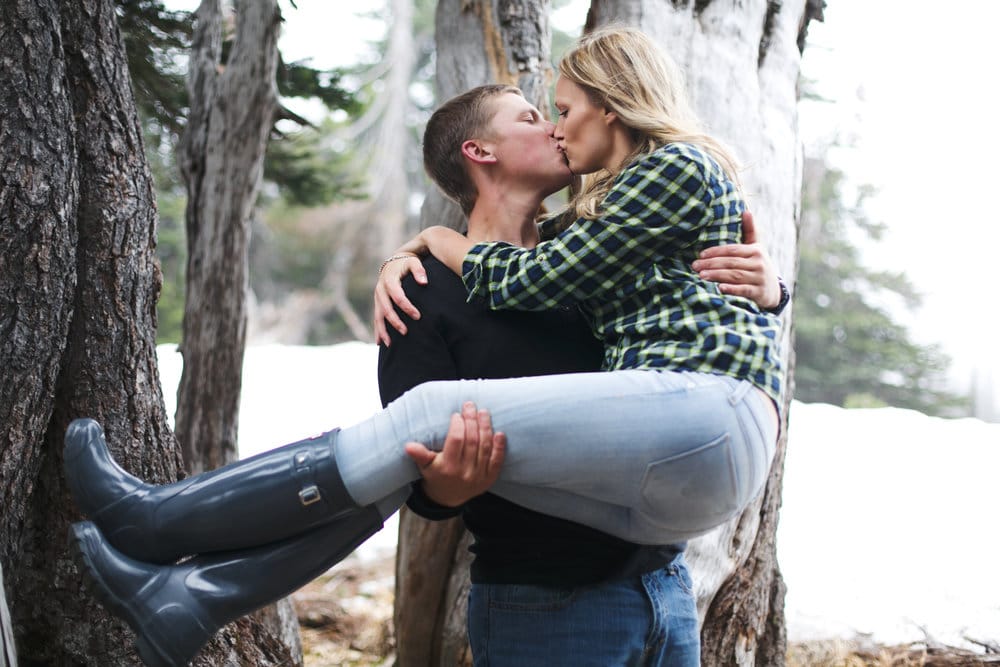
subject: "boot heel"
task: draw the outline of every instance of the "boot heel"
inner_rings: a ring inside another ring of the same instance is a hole
[[[87,590],[104,606],[109,608],[119,618],[128,619],[132,615],[127,607],[110,589],[104,581],[102,575],[92,559],[90,542],[91,534],[97,530],[92,524],[84,523],[71,524],[69,531],[69,536],[72,547],[71,552],[75,563],[78,569],[83,576],[83,581]]]

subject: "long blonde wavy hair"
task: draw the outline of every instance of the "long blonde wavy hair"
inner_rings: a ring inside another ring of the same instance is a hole
[[[652,39],[637,29],[613,26],[586,34],[563,58],[558,67],[560,75],[582,87],[592,103],[615,113],[620,121],[631,131],[636,148],[615,171],[601,170],[584,177],[581,189],[569,204],[570,213],[578,217],[593,219],[600,216],[599,207],[620,171],[639,157],[671,142],[688,142],[699,146],[717,161],[731,179],[738,184],[736,161],[725,146],[705,133],[689,102],[682,76],[676,65]]]

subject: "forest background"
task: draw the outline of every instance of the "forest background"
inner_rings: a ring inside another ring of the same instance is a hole
[[[167,11],[158,0],[7,3],[0,12],[3,94],[0,285],[2,348],[0,491],[4,593],[12,599],[13,624],[3,608],[4,654],[15,631],[25,659],[46,664],[96,655],[111,662],[127,660],[126,633],[86,596],[58,534],[79,517],[68,500],[61,472],[61,438],[71,417],[91,414],[102,421],[117,459],[152,482],[166,481],[234,460],[243,342],[322,343],[371,339],[367,321],[372,276],[381,259],[424,220],[442,220],[419,168],[419,131],[448,72],[435,64],[460,62],[467,68],[484,37],[540,38],[536,58],[517,49],[518,82],[544,110],[547,65],[573,39],[573,26],[548,34],[549,2],[437,3],[397,0],[373,6],[365,19],[327,13],[307,18],[323,35],[309,53],[324,51],[373,25],[372,45],[353,45],[354,58],[332,69],[292,54],[293,24],[324,3],[284,4],[284,54],[277,56],[279,17],[273,2],[242,2],[238,15],[218,2],[202,1],[196,23],[188,13]],[[798,96],[821,109],[834,108],[818,77],[796,80],[809,22],[822,17],[823,1],[734,3],[715,1],[655,5],[688,39],[671,42],[676,48],[714,48],[715,58],[688,58],[706,113],[745,150],[769,244],[796,293],[784,334],[796,327],[796,397],[851,407],[894,405],[946,416],[988,415],[993,406],[986,329],[976,326],[980,303],[934,316],[934,324],[956,322],[979,343],[958,350],[975,361],[957,382],[948,379],[949,359],[923,323],[913,324],[920,296],[899,268],[875,257],[870,242],[888,234],[883,212],[875,215],[878,182],[865,177],[876,157],[844,158],[867,140],[863,131],[822,123],[803,164],[798,160]],[[783,584],[773,555],[785,447],[782,443],[764,496],[737,521],[688,549],[704,613],[703,644],[710,665],[753,651],[760,664],[777,664],[784,650]],[[907,136],[907,147],[931,145],[922,128],[946,127],[946,149],[896,152],[924,169],[905,186],[906,201],[931,214],[928,232],[902,204],[884,207],[890,217],[911,223],[905,238],[929,240],[936,253],[906,256],[906,268],[954,271],[943,259],[962,257],[959,288],[939,278],[955,298],[983,298],[973,267],[987,266],[993,228],[961,206],[991,182],[988,171],[959,150],[989,148],[989,134],[960,135],[971,124],[949,118],[935,126],[925,117]],[[224,629],[202,657],[210,664],[225,655],[289,656],[287,604]],[[183,363],[175,421],[168,426],[153,343],[178,339],[183,309]],[[974,53],[933,80],[932,93],[918,75],[908,111],[924,110],[940,97],[956,102],[946,87],[980,62]],[[718,92],[736,53],[743,95],[757,96],[758,106]],[[448,19],[492,20],[502,6],[502,20],[460,37]],[[904,41],[883,24],[875,33],[882,57]],[[920,67],[912,55],[895,66],[893,83]],[[450,627],[438,637],[460,652],[463,631]],[[397,649],[419,651],[428,635],[408,645],[397,622]],[[321,99],[328,112],[296,104],[300,97]],[[582,11],[577,3],[554,3],[556,13]],[[977,40],[965,32],[948,55]],[[617,11],[627,14],[640,3],[620,2]],[[799,214],[798,167],[805,173]],[[864,71],[885,59],[868,54]],[[242,260],[250,237],[251,272]],[[959,99],[959,110],[979,109]]]

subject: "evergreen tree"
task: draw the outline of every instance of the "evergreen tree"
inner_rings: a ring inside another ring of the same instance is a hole
[[[869,187],[860,187],[853,202],[846,201],[845,174],[817,158],[807,158],[804,166],[799,268],[795,296],[795,398],[808,402],[826,402],[845,407],[871,407],[887,405],[915,409],[932,415],[951,415],[967,412],[967,400],[943,389],[949,359],[937,345],[920,345],[894,315],[894,311],[917,309],[922,299],[903,273],[874,270],[864,266],[855,238],[860,237],[874,241],[881,240],[886,225],[869,220],[864,207],[874,191]]]
[[[144,138],[156,185],[160,218],[157,253],[163,275],[163,284],[158,302],[158,343],[180,341],[184,294],[184,268],[186,261],[184,229],[184,194],[173,154],[179,135],[186,122],[188,103],[184,67],[191,42],[193,16],[191,12],[167,10],[161,0],[117,0],[116,9],[125,45],[130,76],[144,130]],[[291,205],[315,205],[358,194],[358,181],[348,169],[346,156],[319,146],[322,131],[284,106],[276,121],[291,121],[299,130],[274,131],[266,152],[264,179]],[[288,63],[281,60],[276,79],[281,99],[316,98],[328,108],[353,114],[359,110],[359,104],[343,83],[344,73],[339,70],[322,70],[311,67],[306,60]]]

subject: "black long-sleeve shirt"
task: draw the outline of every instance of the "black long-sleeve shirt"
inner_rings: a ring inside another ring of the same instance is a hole
[[[421,312],[421,319],[416,322],[401,314],[409,331],[405,337],[391,330],[392,345],[380,349],[378,372],[381,400],[385,405],[420,383],[432,380],[503,378],[599,370],[603,354],[601,343],[592,336],[588,326],[575,308],[543,312],[489,311],[485,306],[467,303],[463,282],[438,260],[428,258],[424,263],[430,283],[422,287],[409,277],[402,283],[408,297]],[[446,508],[432,502],[416,483],[408,507],[428,519],[446,519],[460,514],[473,537],[471,579],[475,583],[529,584],[565,587],[592,584],[615,577],[649,571],[666,565],[684,545],[653,547],[636,545],[583,525],[534,512],[487,492],[458,508]]]

